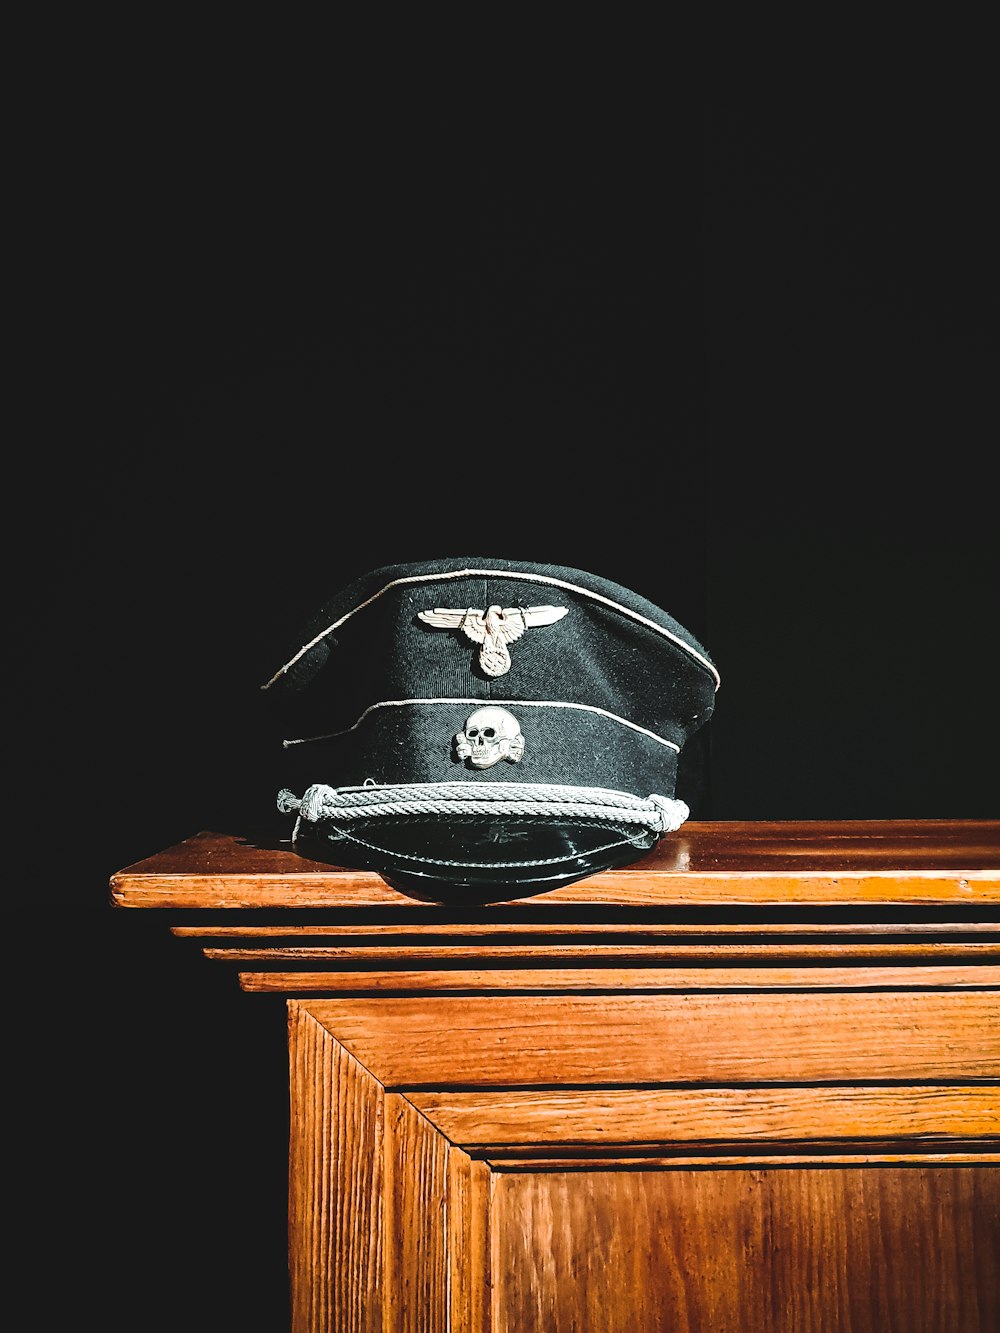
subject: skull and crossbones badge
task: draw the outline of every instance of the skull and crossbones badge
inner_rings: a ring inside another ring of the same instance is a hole
[[[466,721],[464,729],[453,738],[458,759],[468,761],[473,768],[487,769],[504,759],[516,763],[521,761],[524,752],[525,742],[516,718],[506,710],[495,706],[488,706],[475,711]]]

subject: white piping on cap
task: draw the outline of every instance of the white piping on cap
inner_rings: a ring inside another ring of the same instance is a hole
[[[364,601],[350,610],[301,647],[260,689],[268,689],[315,645],[357,613],[373,603],[393,588],[402,585],[468,577],[504,578],[545,584],[583,595],[612,608],[669,639],[709,670],[715,680],[717,691],[721,683],[719,672],[709,660],[681,638],[648,618],[600,594],[555,577],[514,571],[467,569],[400,577],[388,583]]]
[[[545,707],[574,709],[599,715],[625,726],[679,752],[679,745],[631,721],[596,706],[566,701],[515,700],[472,698],[414,698],[410,699],[381,701],[367,707],[352,725],[337,731],[323,735],[283,740],[284,749],[296,745],[329,740],[347,734],[360,726],[367,716],[378,708],[438,704],[444,705],[469,704],[499,706],[515,709],[526,707]]]

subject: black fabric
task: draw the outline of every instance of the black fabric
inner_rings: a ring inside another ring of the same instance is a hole
[[[678,754],[674,749],[603,715],[584,710],[540,706],[506,697],[492,700],[434,704],[416,703],[373,708],[360,727],[332,739],[289,746],[283,755],[284,784],[299,795],[315,781],[334,786],[359,786],[369,781],[381,784],[469,781],[470,785],[509,782],[601,787],[645,797],[653,793],[670,796],[675,788]],[[474,771],[457,754],[455,738],[482,702],[502,707],[517,719],[525,742],[521,761],[502,760],[489,769]]]
[[[277,664],[264,692],[281,736],[280,784],[299,795],[314,782],[332,787],[462,782],[470,787],[497,782],[604,788],[642,798],[675,794],[679,750],[712,717],[718,675],[705,648],[670,615],[631,590],[583,570],[493,557],[468,556],[381,567],[352,582],[319,608]],[[496,821],[452,816],[434,826],[411,824],[362,839],[328,828],[330,846],[343,863],[461,883],[535,882],[546,874],[556,847],[569,850],[555,875],[578,876],[641,854],[656,841],[630,828],[626,835],[604,839],[541,818],[504,828],[502,840],[519,846],[518,855],[505,856],[482,830]],[[440,608],[529,608],[543,605],[565,611],[555,623],[530,627],[509,645],[509,669],[491,677],[480,664],[479,647],[462,630],[426,624],[419,615]],[[478,707],[503,707],[517,722],[524,754],[486,768],[474,767],[455,742]]]

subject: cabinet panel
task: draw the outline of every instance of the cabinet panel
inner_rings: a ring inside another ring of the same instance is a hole
[[[290,1119],[288,1216],[292,1333],[919,1333],[996,1333],[1000,1272],[1000,821],[691,825],[637,864],[513,902],[437,902],[409,897],[373,875],[304,861],[288,850],[208,832],[114,876],[111,899],[123,907],[186,907],[207,915],[171,926],[252,991],[286,995],[289,1018]]]
[[[865,1167],[746,1170],[588,1171],[544,1173],[497,1173],[494,1196],[496,1333],[760,1333],[993,1333],[1000,1304],[1000,1167]]]
[[[685,993],[681,994],[432,996],[316,1000],[309,1009],[367,1067],[376,1069],[387,1087],[518,1085],[568,1083],[734,1082],[1000,1078],[1000,991],[829,992]]]

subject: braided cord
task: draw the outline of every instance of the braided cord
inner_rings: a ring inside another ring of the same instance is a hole
[[[310,823],[326,820],[341,822],[364,819],[436,815],[530,816],[536,818],[570,817],[642,825],[661,833],[677,829],[687,818],[690,810],[683,801],[654,794],[645,799],[609,789],[547,784],[496,783],[476,785],[473,792],[468,783],[435,783],[333,788],[323,784],[312,784],[300,800],[285,788],[278,794],[277,807],[283,813],[295,813]]]

